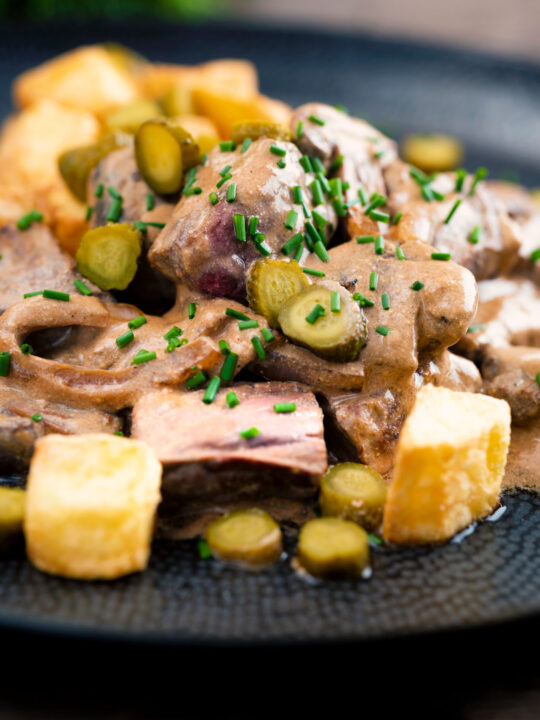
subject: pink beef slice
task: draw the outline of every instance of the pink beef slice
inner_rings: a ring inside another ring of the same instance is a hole
[[[164,467],[160,524],[162,530],[177,537],[195,534],[211,519],[224,512],[237,507],[254,506],[265,508],[278,519],[304,519],[309,516],[320,476],[327,468],[326,446],[323,437],[323,415],[313,393],[297,383],[270,382],[237,385],[220,391],[212,404],[207,405],[202,402],[204,391],[183,392],[168,390],[143,396],[133,409],[132,436],[145,441],[153,448]],[[297,410],[291,413],[275,413],[274,403],[294,402]],[[239,406],[228,408],[225,397],[232,390],[238,396]],[[240,432],[256,426],[260,433],[251,439],[242,439]]]
[[[149,253],[149,259],[160,271],[174,280],[180,279],[193,289],[213,295],[242,300],[245,295],[245,272],[252,262],[264,256],[250,237],[244,242],[238,240],[235,233],[234,214],[244,215],[247,224],[250,218],[256,216],[258,220],[257,232],[264,235],[266,244],[273,255],[280,255],[281,248],[291,237],[304,230],[305,219],[302,205],[294,203],[292,187],[301,186],[307,213],[313,209],[310,185],[315,179],[313,173],[306,173],[300,162],[301,154],[294,144],[262,137],[254,141],[244,153],[240,147],[231,152],[222,152],[218,146],[210,152],[204,165],[198,168],[192,187],[200,189],[201,193],[184,195],[174,210],[171,218],[154,243]],[[317,206],[317,212],[327,219],[326,232],[329,236],[336,225],[336,214],[329,201]],[[297,213],[293,228],[285,227],[291,209]],[[230,203],[226,197],[232,184],[236,184],[236,199]],[[217,188],[223,177],[220,173],[229,166],[231,177]],[[214,191],[220,200],[214,206],[208,197]],[[271,149],[273,145],[286,152],[284,156],[276,155]],[[284,167],[277,166],[280,159],[286,163]]]

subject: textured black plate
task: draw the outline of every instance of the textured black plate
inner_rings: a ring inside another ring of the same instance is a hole
[[[540,611],[540,498],[524,493],[504,499],[508,510],[497,523],[485,522],[460,543],[433,548],[373,550],[373,578],[364,582],[311,583],[291,571],[288,557],[269,571],[247,573],[212,561],[200,562],[193,543],[156,542],[148,572],[111,583],[84,584],[47,577],[36,571],[21,556],[2,562],[0,576],[0,625],[52,632],[187,644],[281,642],[359,639],[468,626],[516,618]],[[334,103],[341,102],[398,138],[405,132],[442,130],[458,135],[466,142],[468,167],[486,163],[494,175],[516,175],[527,184],[540,186],[540,68],[522,63],[356,36],[225,26],[178,28],[147,24],[114,27],[19,27],[5,23],[0,29],[0,117],[10,111],[9,82],[18,72],[79,43],[116,39],[159,61],[194,62],[225,56],[244,56],[258,63],[263,91],[295,104],[314,99]],[[287,550],[295,549],[291,538]]]

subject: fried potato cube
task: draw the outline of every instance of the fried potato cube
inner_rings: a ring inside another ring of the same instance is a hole
[[[50,434],[37,441],[30,468],[24,526],[28,556],[36,567],[47,573],[78,579],[110,579],[145,569],[148,560],[157,506],[160,500],[161,466],[150,447],[144,442],[99,433],[74,436]]]
[[[464,393],[427,385],[419,393],[415,404],[402,429],[397,448],[394,474],[388,493],[383,522],[383,534],[388,541],[398,544],[421,544],[442,542],[448,539],[471,523],[488,515],[497,507],[510,439],[510,408],[505,401],[478,394]]]
[[[180,126],[192,135],[199,146],[200,152],[204,153],[208,152],[219,142],[220,138],[218,131],[215,125],[209,118],[198,115],[190,114],[183,114],[172,119],[172,122]]]
[[[13,91],[14,100],[17,106],[24,108],[39,100],[47,99],[54,100],[67,106],[89,111],[98,115],[102,115],[135,100],[139,97],[139,92],[135,79],[116,61],[112,54],[100,46],[89,46],[78,48],[53,59],[20,75],[14,82]]]

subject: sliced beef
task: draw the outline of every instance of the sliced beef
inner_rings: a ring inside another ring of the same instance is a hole
[[[231,508],[254,505],[265,507],[280,517],[308,513],[307,501],[313,501],[320,476],[326,470],[327,462],[323,431],[322,412],[313,394],[304,387],[293,383],[256,383],[232,386],[240,404],[231,409],[225,404],[226,391],[220,391],[211,406],[202,403],[203,391],[184,392],[164,391],[143,396],[135,406],[133,413],[132,436],[149,443],[164,466],[162,493],[163,500],[160,512],[163,525],[171,532],[185,535],[200,529],[200,522]],[[295,402],[296,412],[279,414],[274,411],[274,403]],[[254,426],[259,430],[259,435],[250,439],[243,439],[239,433]]]
[[[198,169],[194,186],[201,188],[202,193],[183,197],[175,208],[171,219],[155,241],[149,253],[149,259],[160,271],[174,279],[180,279],[194,289],[213,295],[241,299],[245,297],[245,271],[253,261],[262,257],[257,245],[248,237],[246,242],[239,241],[235,235],[234,214],[242,214],[247,221],[254,216],[259,218],[257,231],[265,236],[267,245],[273,253],[279,254],[282,246],[295,234],[303,230],[305,219],[301,205],[295,205],[291,188],[300,185],[308,212],[312,209],[310,184],[314,179],[313,174],[305,172],[299,161],[301,154],[294,144],[262,137],[252,143],[244,153],[240,147],[233,152],[222,152],[218,146],[210,152],[205,165]],[[317,207],[318,212],[329,220],[330,225],[335,227],[336,219],[332,206],[328,203]],[[221,172],[228,166],[232,177],[218,188],[217,184],[222,180]],[[285,227],[291,209],[297,212],[294,228]],[[227,193],[232,184],[236,184],[236,200],[227,202]],[[283,159],[271,151],[273,145],[287,151]],[[220,201],[214,206],[209,199],[210,192],[216,192]],[[282,159],[286,167],[277,166]]]
[[[349,183],[349,187],[345,192],[346,201],[358,200],[357,189],[362,188],[368,196],[375,192],[387,195],[383,172],[397,156],[396,144],[364,120],[352,117],[330,106],[317,103],[309,103],[296,109],[291,120],[291,129],[299,147],[305,155],[321,158],[327,169],[342,156],[342,161],[336,171],[336,176]],[[298,122],[302,123],[301,135],[297,138]],[[322,125],[310,119],[313,117],[323,121]]]
[[[441,200],[426,201],[421,194],[422,187],[410,175],[410,166],[397,160],[386,170],[385,177],[389,191],[388,207],[393,214],[403,213],[398,226],[403,236],[414,237],[434,247],[439,251],[451,253],[452,259],[470,270],[478,280],[493,277],[507,271],[517,263],[522,237],[519,227],[510,217],[504,205],[485,182],[478,183],[473,195],[469,195],[472,181],[471,175],[465,180],[463,192],[455,192],[456,173],[439,173],[429,187],[445,197]],[[478,225],[481,229],[479,242],[475,244],[470,242],[471,233]],[[445,222],[456,200],[462,201],[449,222]]]

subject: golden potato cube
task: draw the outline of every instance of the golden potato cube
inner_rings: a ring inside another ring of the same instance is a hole
[[[18,106],[24,108],[37,101],[44,99],[51,99],[68,106],[89,111],[100,116],[139,98],[139,91],[135,81],[125,69],[115,60],[113,55],[101,46],[79,47],[25,72],[16,79],[13,88],[14,101]]]
[[[497,507],[510,439],[510,409],[507,402],[483,395],[459,392],[427,385],[419,392],[415,404],[402,429],[397,448],[394,474],[389,489],[384,514],[383,535],[390,542],[400,544],[420,544],[446,541],[471,523],[488,515]]]
[[[215,125],[209,118],[198,115],[188,114],[183,114],[172,119],[173,123],[179,125],[193,136],[199,146],[201,153],[209,152],[220,140],[218,131]]]
[[[24,530],[29,558],[36,567],[47,573],[78,579],[110,579],[145,569],[148,560],[157,506],[160,500],[161,466],[150,447],[145,442],[99,433],[74,436],[50,434],[37,441],[29,472]]]

